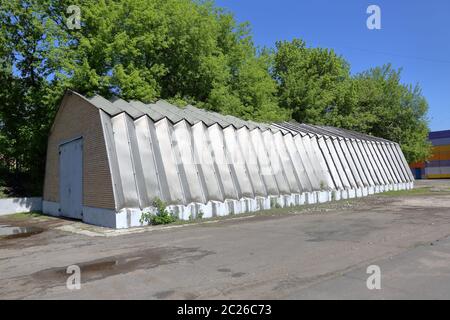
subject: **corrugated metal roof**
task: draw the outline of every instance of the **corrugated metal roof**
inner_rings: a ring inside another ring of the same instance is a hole
[[[339,137],[341,138],[363,140],[368,141],[385,142],[392,143],[392,141],[362,133],[345,129],[328,126],[311,125],[307,124],[301,124],[295,121],[285,122],[276,125],[279,127],[286,128],[292,131],[301,133],[301,132],[320,135],[323,136]]]
[[[163,100],[160,100],[152,104],[145,104],[140,101],[132,101],[128,102],[122,99],[115,97],[109,100],[98,95],[88,98],[78,95],[87,100],[94,106],[106,112],[109,116],[114,116],[124,112],[136,119],[144,115],[148,116],[154,121],[158,121],[164,118],[169,119],[172,123],[176,123],[182,120],[186,120],[192,125],[201,121],[210,126],[217,123],[224,128],[231,125],[238,129],[244,127],[251,129],[259,128],[264,131],[270,128],[268,124],[253,122],[255,121],[246,121],[230,115],[225,115],[188,105],[185,107],[178,107]]]
[[[353,131],[341,128],[332,127],[328,126],[319,126],[325,130],[335,133],[335,134],[345,138],[353,138],[355,139],[366,140],[384,142],[393,142],[386,139],[381,138],[366,134],[357,132],[358,131]]]
[[[160,100],[152,104],[146,104],[139,101],[132,101],[128,102],[122,99],[115,97],[109,100],[97,95],[87,98],[73,91],[71,92],[87,100],[96,107],[104,111],[112,117],[124,112],[131,116],[134,120],[147,114],[154,122],[166,118],[174,124],[184,119],[192,125],[202,121],[208,126],[218,124],[223,128],[227,127],[231,125],[238,129],[245,127],[251,130],[258,128],[264,131],[268,130],[277,131],[281,130],[285,134],[289,132],[303,135],[307,134],[314,135],[373,141],[392,142],[388,140],[349,130],[327,126],[312,125],[299,123],[295,121],[269,124],[252,121],[246,121],[231,115],[225,115],[189,105],[182,107],[175,106],[164,100]]]

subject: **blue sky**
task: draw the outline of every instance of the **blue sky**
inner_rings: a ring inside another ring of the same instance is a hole
[[[429,113],[430,127],[432,131],[450,129],[450,0],[409,1],[405,0],[376,0],[370,1],[355,0],[216,0],[216,4],[231,11],[239,22],[249,21],[255,45],[273,47],[276,40],[290,40],[294,38],[303,38],[309,46],[331,47],[351,64],[352,74],[389,62],[396,68],[402,68],[402,82],[410,84],[419,83],[429,104]],[[381,30],[369,30],[366,26],[367,17],[366,10],[371,3],[381,7]]]

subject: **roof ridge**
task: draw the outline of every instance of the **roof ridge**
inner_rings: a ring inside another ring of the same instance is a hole
[[[245,127],[251,130],[258,128],[262,131],[271,130],[285,130],[291,132],[333,137],[341,137],[360,140],[385,142],[394,143],[391,141],[370,135],[342,128],[301,123],[293,119],[286,121],[272,124],[249,120],[248,121],[233,115],[227,114],[223,114],[188,104],[184,107],[180,107],[171,103],[164,99],[159,99],[153,103],[145,103],[139,100],[132,100],[128,101],[114,94],[109,100],[98,94],[95,94],[91,97],[87,97],[69,89],[67,92],[78,96],[87,101],[97,108],[102,110],[111,116],[115,116],[123,112],[128,114],[131,118],[136,119],[146,115],[150,117],[155,122],[165,118],[174,123],[184,120],[193,125],[201,121],[208,126],[210,126],[216,123],[224,128],[232,126],[238,129]]]

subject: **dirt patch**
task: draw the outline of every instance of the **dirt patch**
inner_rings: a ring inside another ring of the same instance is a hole
[[[44,230],[41,228],[36,227],[32,226],[25,227],[6,225],[0,225],[0,239],[9,239],[26,238],[36,234],[42,233]]]

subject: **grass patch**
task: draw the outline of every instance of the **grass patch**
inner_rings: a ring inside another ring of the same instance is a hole
[[[41,213],[41,212],[36,211],[32,211],[34,212],[28,212],[16,213],[9,215],[7,215],[5,216],[9,219],[13,219],[22,220],[32,218],[39,218],[47,217]]]
[[[444,194],[448,194],[450,193],[450,189],[446,188],[426,187],[419,187],[421,188],[416,188],[409,190],[388,191],[386,192],[380,193],[377,195],[384,196],[412,196],[429,195]]]

